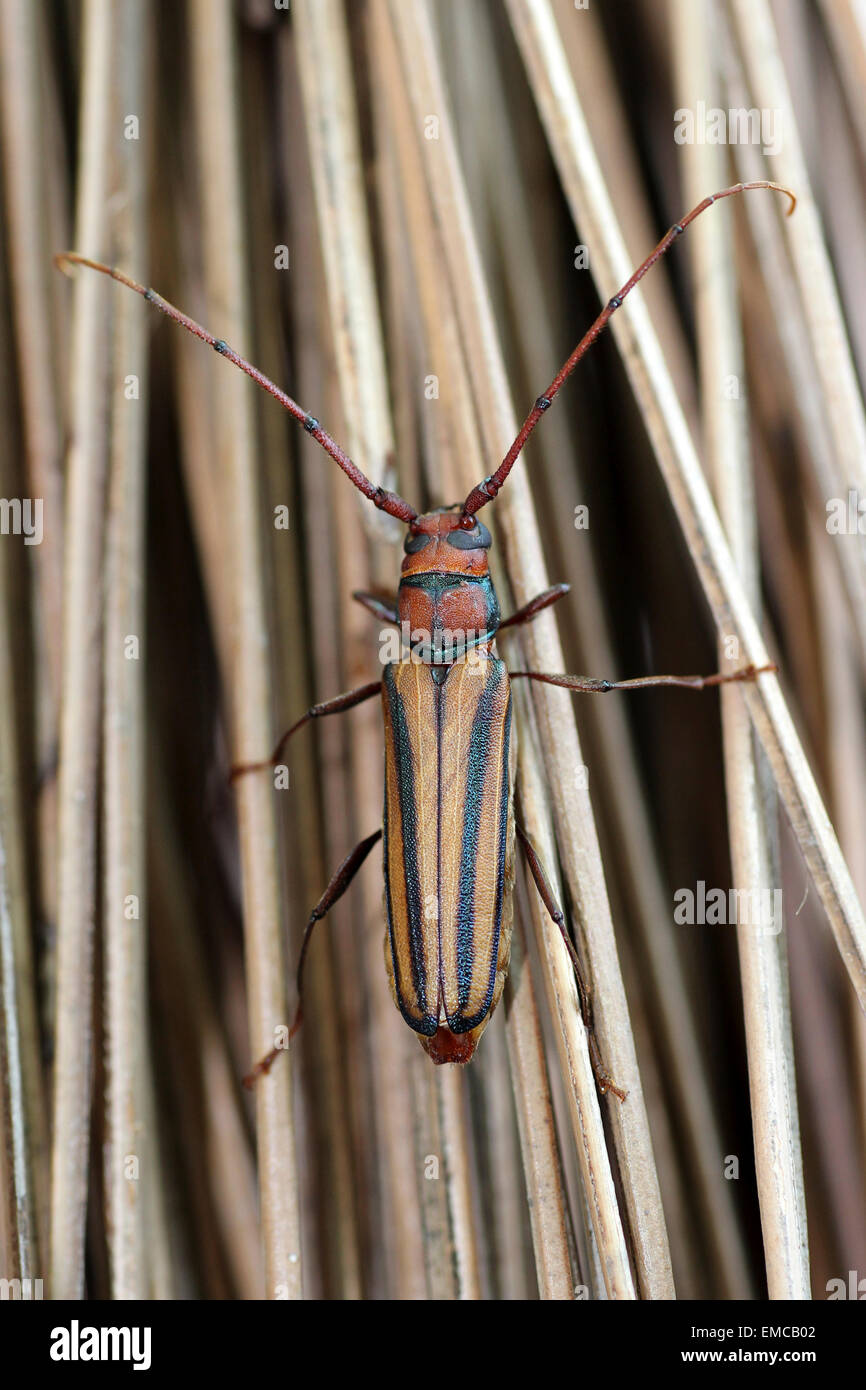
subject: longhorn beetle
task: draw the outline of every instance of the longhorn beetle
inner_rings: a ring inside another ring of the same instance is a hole
[[[372,483],[312,416],[231,347],[155,293],[114,268],[71,252],[55,258],[61,270],[72,263],[100,271],[136,292],[242,370],[289,412],[375,506],[408,526],[397,599],[391,604],[371,594],[357,593],[353,597],[376,616],[410,633],[409,656],[384,665],[382,678],[313,706],[281,737],[270,759],[233,767],[232,777],[276,766],[290,737],[310,720],[344,711],[378,695],[382,699],[385,735],[384,824],[347,855],[308,918],[297,969],[298,1004],[289,1039],[301,1025],[303,969],[313,930],[347,889],[371,850],[383,835],[386,916],[385,959],[393,1000],[434,1063],[468,1063],[502,995],[510,954],[515,832],[547,911],[559,929],[573,965],[597,1083],[602,1094],[626,1095],[606,1073],[593,1029],[590,1000],[576,952],[538,856],[514,812],[515,735],[512,723],[511,680],[529,679],[572,690],[598,693],[663,685],[695,689],[755,679],[773,665],[708,676],[657,676],[618,681],[532,671],[507,671],[496,650],[497,631],[528,622],[568,592],[568,585],[554,585],[503,621],[487,563],[492,537],[477,512],[496,498],[526,442],[562,386],[628,294],[695,218],[718,200],[749,190],[769,189],[786,194],[794,211],[795,194],[768,180],[731,186],[704,199],[670,230],[601,312],[530,412],[497,470],[473,488],[464,502],[419,515],[405,499]],[[280,1049],[274,1048],[246,1079],[249,1084],[269,1070]]]

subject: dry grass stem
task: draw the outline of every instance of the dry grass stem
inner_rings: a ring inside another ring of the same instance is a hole
[[[219,469],[233,521],[233,541],[236,570],[231,650],[232,757],[241,763],[257,759],[271,746],[272,702],[266,605],[261,556],[261,511],[252,398],[240,373],[227,373],[217,401]],[[239,138],[235,107],[222,97],[236,88],[237,76],[231,8],[226,2],[213,6],[200,0],[194,5],[193,67],[204,216],[204,258],[209,303],[228,340],[243,352],[252,335],[248,320]],[[246,777],[237,784],[250,1019],[250,1054],[256,1059],[272,1047],[275,1029],[288,1023],[283,911],[272,787],[268,778]],[[280,1065],[255,1089],[261,1210],[268,1295],[301,1296],[300,1232],[291,1104],[291,1068]]]
[[[106,326],[107,285],[96,277],[78,274],[74,281],[70,397],[71,441],[67,457],[67,486],[62,710],[59,761],[59,831],[56,1050],[54,1085],[51,1220],[51,1295],[56,1298],[80,1298],[84,1289],[84,1248],[93,1052],[92,1031],[93,965],[98,804],[99,715],[101,692],[101,606],[107,386],[102,348]],[[106,251],[106,207],[112,112],[112,59],[115,34],[112,6],[105,0],[88,0],[85,9],[79,193],[75,221],[76,244],[90,248],[96,256]]]
[[[731,0],[731,11],[754,103],[760,108],[778,112],[786,133],[774,163],[773,179],[797,191],[797,218],[788,219],[785,226],[817,369],[827,404],[829,429],[834,448],[839,485],[843,490],[852,485],[866,495],[866,416],[847,337],[844,320],[803,149],[796,114],[779,47],[772,12],[768,0]]]
[[[788,988],[786,941],[780,930],[745,921],[738,928],[758,1189],[760,1198],[769,1297],[785,1300],[810,1297],[807,1229]],[[745,400],[727,400],[720,384],[743,378],[744,369],[730,213],[699,223],[690,244],[694,269],[707,465],[722,521],[753,610],[761,609],[752,476]],[[757,902],[780,885],[776,829],[776,802],[764,756],[755,749],[750,721],[738,691],[726,689],[721,696],[728,811],[734,885]],[[711,93],[713,106],[720,105],[720,79],[713,57],[711,9],[706,5],[691,6],[678,0],[671,9],[676,31],[679,104],[693,108],[701,94]],[[702,189],[725,185],[729,172],[724,150],[720,146],[695,145],[685,148],[684,191],[687,203],[698,203]],[[738,665],[722,639],[719,643],[720,670]]]
[[[30,1280],[44,1279],[47,1222],[44,1176],[47,1151],[45,1104],[40,1065],[33,954],[29,933],[29,915],[15,722],[14,667],[10,637],[13,628],[7,566],[0,561],[0,808],[0,1063],[3,1067],[0,1076],[0,1179],[3,1185],[3,1206],[0,1227],[5,1243],[8,1277]]]
[[[115,324],[117,352],[125,372],[112,383],[112,420],[106,537],[105,682],[104,704],[105,834],[104,902],[106,975],[106,1062],[109,1086],[105,1181],[110,1217],[110,1252],[113,1296],[124,1299],[146,1297],[150,1289],[146,1232],[148,1189],[159,1184],[159,1150],[155,1134],[146,1127],[147,1097],[151,1087],[147,1019],[147,915],[145,825],[145,752],[144,579],[147,364],[147,305],[130,294],[117,302]],[[113,231],[112,255],[145,280],[146,249],[143,244],[147,146],[132,140],[115,140],[117,179],[129,188],[129,198],[119,213]],[[148,45],[145,13],[130,0],[117,8],[118,84],[124,109],[146,118],[144,75]]]
[[[50,312],[51,247],[47,218],[45,182],[39,176],[40,158],[44,158],[45,127],[40,66],[38,9],[15,0],[4,0],[0,12],[0,90],[3,155],[6,177],[11,283],[19,357],[29,483],[33,495],[40,497],[52,523],[38,551],[37,564],[54,721],[59,700],[62,608],[62,535],[60,525],[63,501],[63,486],[60,467],[62,449],[57,382],[52,350]],[[31,131],[34,145],[20,139],[21,131]]]

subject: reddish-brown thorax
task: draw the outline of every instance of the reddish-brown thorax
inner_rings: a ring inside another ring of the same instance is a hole
[[[458,548],[448,542],[448,535],[462,530],[460,509],[420,515],[411,526],[412,537],[429,536],[430,540],[418,550],[405,555],[402,565],[398,604],[400,623],[408,623],[411,632],[493,634],[498,623],[498,611],[490,577],[486,547]],[[422,576],[430,576],[430,583],[420,582]]]

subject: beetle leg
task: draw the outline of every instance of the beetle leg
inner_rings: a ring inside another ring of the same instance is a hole
[[[618,681],[561,674],[530,671],[509,671],[510,679],[527,678],[574,691],[594,693],[604,693],[615,690],[640,689],[661,686],[671,686],[699,690],[730,683],[752,682],[763,673],[775,673],[778,669],[774,663],[758,667],[752,665],[727,673],[717,673],[706,676],[680,676],[668,675],[650,676]]]
[[[381,838],[383,833],[381,828],[357,845],[338,867],[322,896],[312,911],[305,929],[297,967],[297,990],[298,1000],[294,1019],[289,1030],[286,1047],[275,1047],[253,1067],[252,1071],[244,1078],[244,1085],[250,1090],[259,1076],[267,1074],[280,1053],[287,1050],[288,1044],[300,1028],[303,1019],[302,1000],[303,971],[313,931],[317,923],[323,919],[346,891],[372,849]]]
[[[583,1021],[587,1031],[589,1051],[597,1084],[602,1095],[612,1091],[621,1101],[625,1101],[627,1093],[617,1086],[604,1067],[592,1017],[591,997],[583,976],[577,951],[568,933],[563,912],[557,903],[537,853],[528,835],[519,820],[515,817],[516,830],[539,894],[550,917],[559,930],[570,957],[575,976]]]
[[[537,614],[547,608],[570,592],[570,585],[563,583],[553,586],[540,593],[508,618],[500,623],[499,630],[520,625],[532,620]]]
[[[289,739],[296,731],[312,719],[345,711],[369,699],[381,691],[381,681],[375,681],[313,706],[282,735],[270,757],[261,761],[233,765],[230,772],[230,781],[234,781],[239,776],[273,767],[279,763],[283,750]]]
[[[352,595],[353,599],[375,616],[385,622],[395,624],[399,623],[396,599],[382,595],[363,591],[355,591]]]

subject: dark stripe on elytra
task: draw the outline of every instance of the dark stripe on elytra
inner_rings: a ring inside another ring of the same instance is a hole
[[[388,696],[393,736],[395,741],[395,760],[398,780],[412,980],[419,1008],[425,1017],[420,1020],[410,1013],[403,1001],[394,938],[393,915],[390,897],[389,876],[386,872],[386,895],[397,998],[402,1016],[412,1029],[429,1036],[436,1032],[438,1018],[431,1015],[427,1000],[427,986],[423,942],[424,923],[417,858],[417,811],[412,746],[402,698],[396,689],[393,666],[387,664],[384,669],[384,683]],[[389,810],[386,803],[386,854]]]
[[[458,1007],[462,1011],[468,1000],[474,968],[475,892],[478,846],[485,783],[489,774],[490,720],[495,697],[503,674],[501,662],[491,662],[492,669],[477,709],[471,733],[465,795],[458,904],[457,943]],[[456,1014],[448,1020],[453,1033],[469,1032],[487,1016],[493,992],[500,934],[508,802],[507,763],[511,716],[510,696],[504,720],[503,765],[503,780],[500,786],[500,817],[496,897],[494,908],[494,928],[488,985],[482,1005],[469,1019]]]

